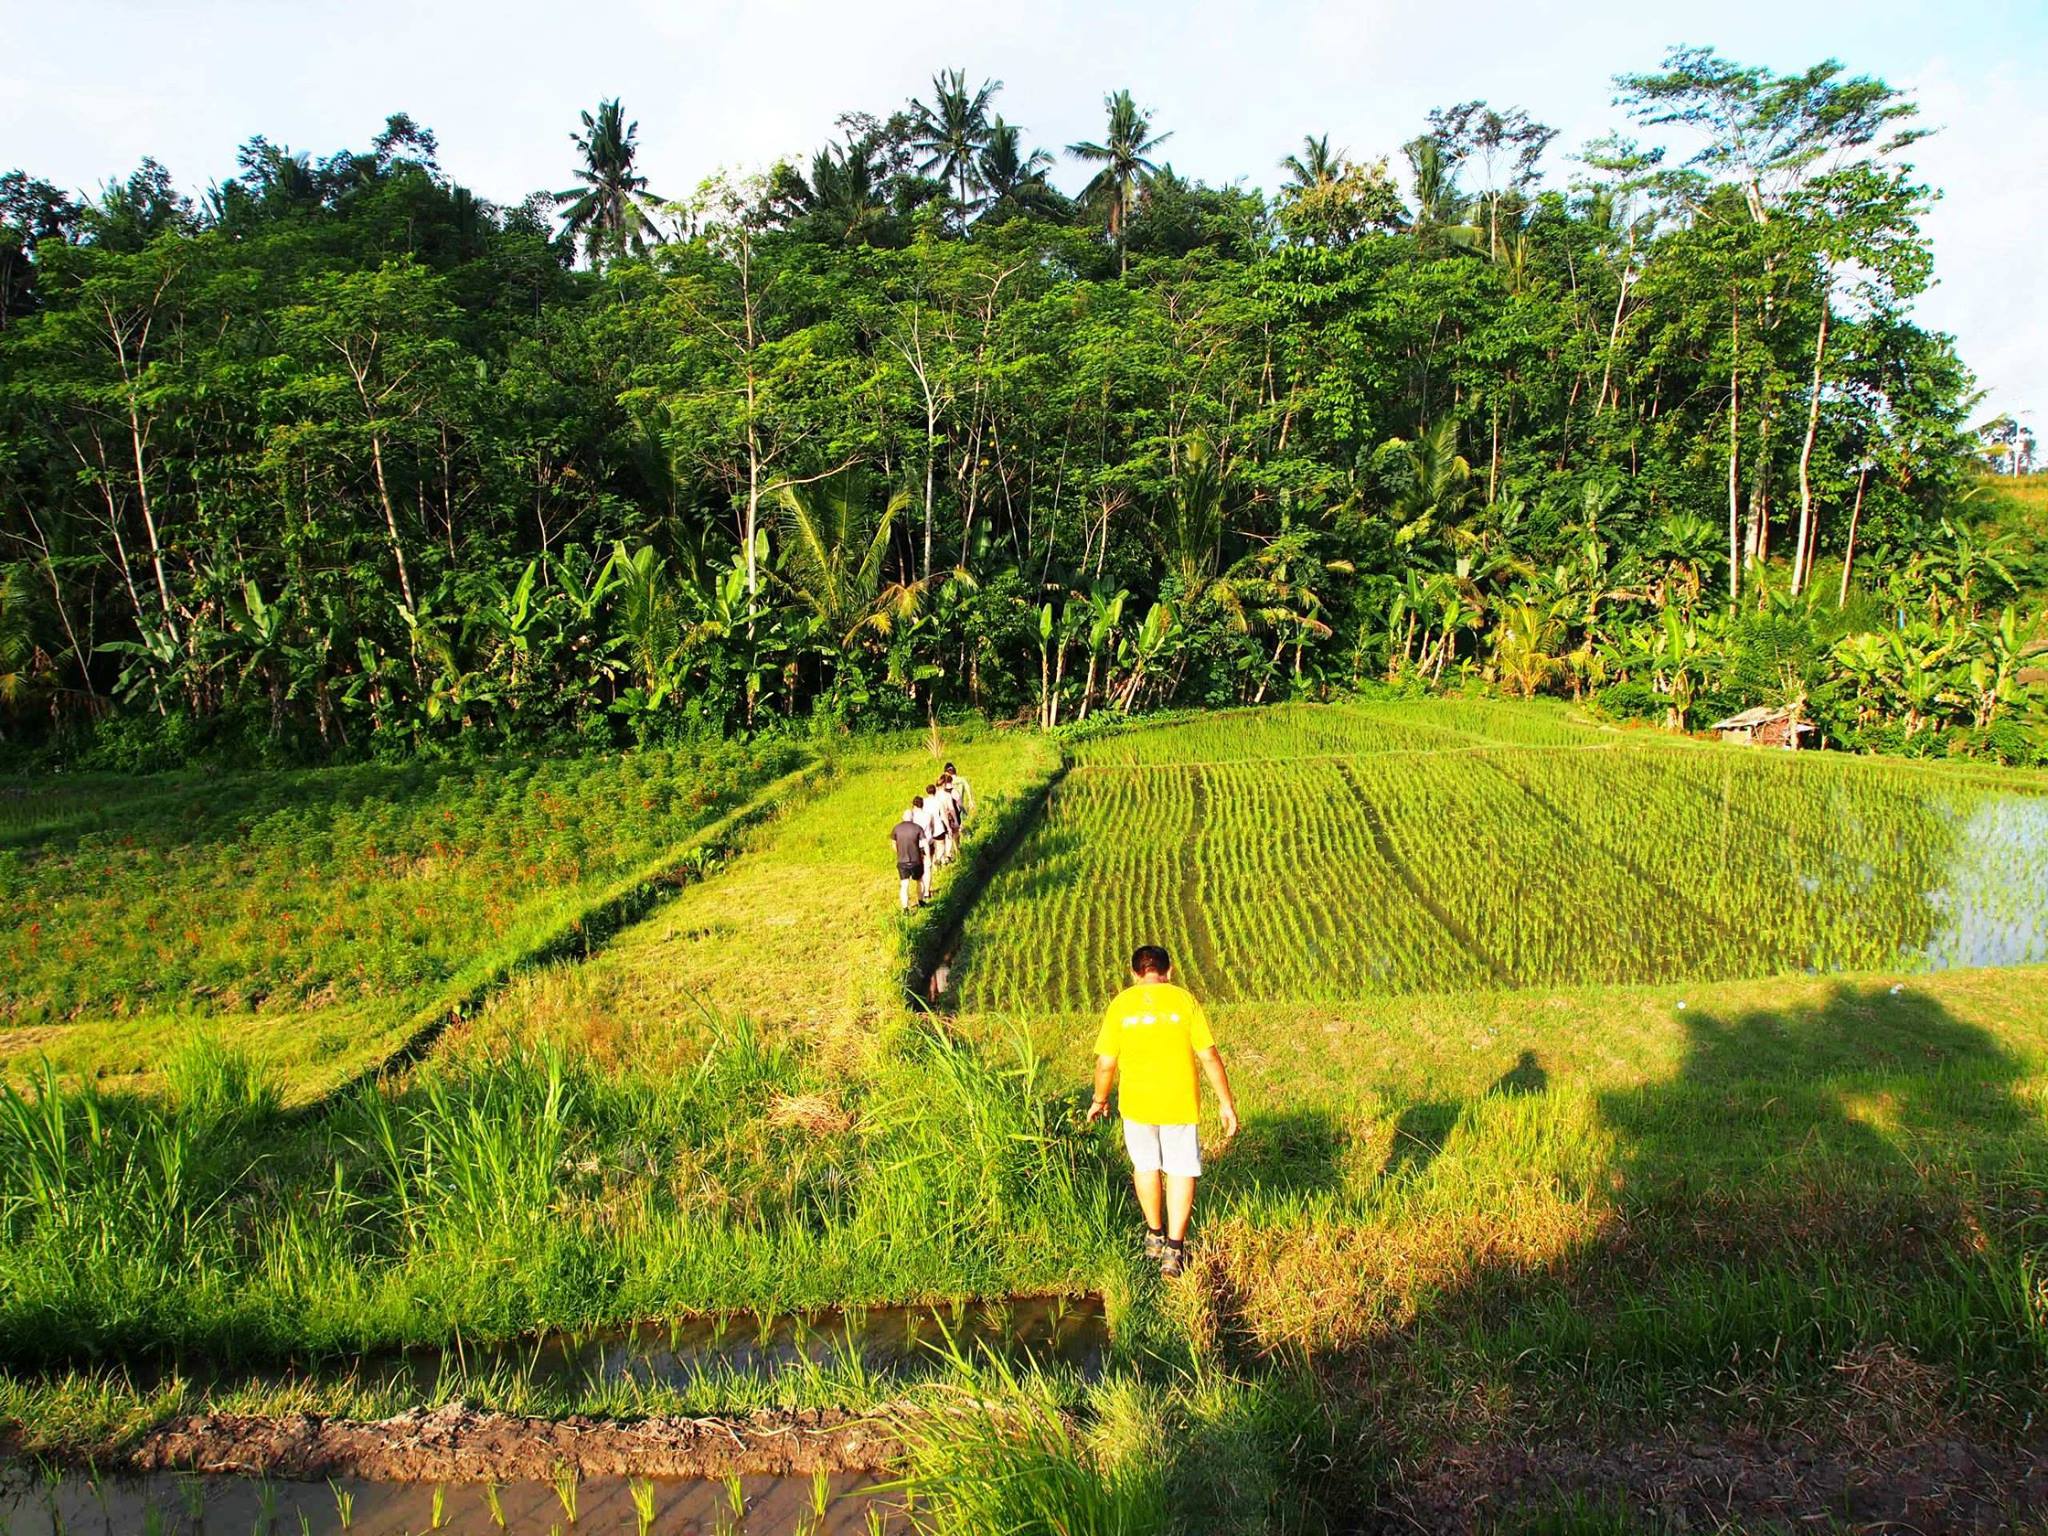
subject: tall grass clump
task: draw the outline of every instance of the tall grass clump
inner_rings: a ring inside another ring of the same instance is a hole
[[[282,1110],[282,1093],[275,1079],[256,1065],[245,1051],[226,1046],[212,1033],[201,1033],[181,1043],[166,1060],[163,1074],[170,1099],[181,1117],[198,1125],[216,1129],[233,1124],[264,1121]]]
[[[558,1047],[546,1043],[514,1052],[485,1070],[454,1075],[431,1071],[407,1101],[396,1101],[377,1084],[360,1089],[346,1116],[343,1136],[379,1177],[373,1199],[396,1218],[408,1238],[494,1246],[518,1242],[547,1214],[556,1191],[578,1099],[568,1060]]]
[[[1167,1528],[1168,1506],[1162,1436],[1150,1395],[1130,1382],[1098,1391],[1092,1433],[1045,1395],[1013,1379],[1005,1390],[991,1394],[936,1393],[902,1427],[909,1469],[901,1487],[911,1494],[910,1521],[925,1536],[1150,1536]]]
[[[0,1085],[0,1354],[26,1362],[161,1347],[181,1336],[194,1311],[229,1319],[242,1309],[222,1295],[237,1263],[235,1233],[223,1210],[256,1158],[248,1143],[256,1124],[252,1111],[229,1120],[185,1114],[130,1099],[106,1099],[90,1088],[67,1090],[47,1063],[29,1088]],[[210,1077],[193,1070],[203,1096],[233,1093],[246,1106],[247,1090],[224,1057]]]

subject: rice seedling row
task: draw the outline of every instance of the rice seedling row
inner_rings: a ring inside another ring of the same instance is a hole
[[[1422,897],[1404,863],[1379,835],[1372,808],[1352,792],[1347,763],[1307,762],[1204,770],[1212,806],[1195,856],[1222,977],[1219,1000],[1282,998],[1333,1000],[1386,990],[1449,989],[1483,984],[1492,974],[1489,959],[1447,928]]]
[[[1088,1010],[1113,988],[1135,943],[1164,942],[1180,956],[1183,974],[1217,1001],[1326,1000],[1398,992],[2032,962],[2048,958],[2048,799],[2023,780],[2008,794],[1959,778],[1896,773],[1872,761],[1815,762],[1595,734],[1558,711],[1454,699],[1249,711],[1088,742],[1051,813],[968,922],[959,977],[963,1008]]]
[[[1076,743],[1071,754],[1077,767],[1120,768],[1346,756],[1366,752],[1430,749],[1464,744],[1468,739],[1455,730],[1426,719],[1372,713],[1353,705],[1287,704],[1269,709],[1217,712],[1182,723],[1137,728]]]
[[[1426,727],[1481,742],[1520,746],[1585,745],[1600,734],[1558,705],[1543,703],[1515,703],[1475,697],[1434,697],[1395,701],[1362,701],[1339,706],[1365,721],[1389,727]]]
[[[998,1010],[1045,1007],[1084,1011],[1101,992],[1104,957],[1141,924],[1163,924],[1164,942],[1178,946],[1190,979],[1207,986],[1223,979],[1208,974],[1188,916],[1186,852],[1196,828],[1196,778],[1191,771],[1158,774],[1072,773],[1050,796],[1043,819],[1011,864],[998,874],[971,919],[959,961],[964,996],[977,1008]],[[999,933],[984,928],[981,913],[999,904],[1006,916]],[[1113,827],[1116,837],[1106,846],[1103,837]]]

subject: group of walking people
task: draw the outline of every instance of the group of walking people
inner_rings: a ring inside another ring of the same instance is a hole
[[[931,900],[934,870],[957,857],[965,823],[975,807],[970,786],[951,761],[946,763],[939,777],[920,794],[913,795],[899,822],[889,831],[899,874],[899,905],[907,912]]]
[[[1170,954],[1163,946],[1141,944],[1131,956],[1129,983],[1105,1010],[1094,1045],[1094,1066],[1087,1120],[1092,1124],[1115,1113],[1120,1118],[1137,1202],[1145,1225],[1144,1253],[1168,1279],[1184,1272],[1186,1240],[1203,1165],[1198,1122],[1203,1079],[1214,1097],[1224,1143],[1238,1135],[1240,1119],[1232,1087],[1203,1005],[1174,979]],[[930,900],[934,869],[958,856],[963,825],[973,810],[972,790],[950,761],[934,782],[914,796],[889,834],[897,862],[900,907],[907,912]]]

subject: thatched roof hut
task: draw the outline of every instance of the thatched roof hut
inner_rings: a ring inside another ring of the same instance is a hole
[[[1816,730],[1814,726],[1799,719],[1794,711],[1788,708],[1772,708],[1759,706],[1736,714],[1709,726],[1722,740],[1754,745],[1797,749],[1802,743],[1802,738]]]

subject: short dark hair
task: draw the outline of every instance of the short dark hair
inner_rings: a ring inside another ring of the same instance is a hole
[[[928,795],[937,793],[937,784],[935,783],[928,785],[925,793]]]
[[[947,762],[944,766],[944,773],[951,774],[955,772],[955,764],[951,762]]]
[[[1165,976],[1171,972],[1171,961],[1167,949],[1157,945],[1148,944],[1139,946],[1132,954],[1130,967],[1133,974]]]
[[[911,804],[913,808],[921,808],[924,803],[924,795],[912,795]]]

